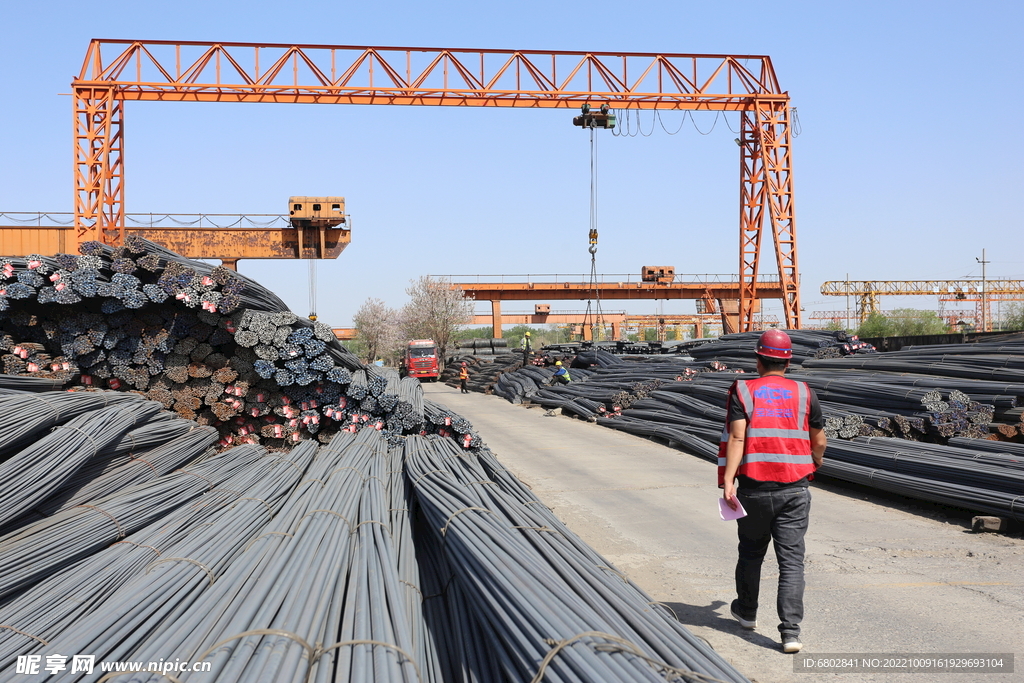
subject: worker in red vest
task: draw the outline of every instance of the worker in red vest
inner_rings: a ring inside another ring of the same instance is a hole
[[[821,409],[813,390],[805,384],[783,377],[792,356],[792,342],[786,332],[772,329],[762,333],[756,348],[758,379],[735,382],[729,392],[726,428],[723,432],[718,461],[719,486],[726,504],[736,511],[741,504],[747,515],[737,519],[739,544],[735,576],[737,595],[731,606],[731,615],[746,629],[756,628],[761,565],[770,541],[774,543],[779,569],[777,608],[783,652],[796,653],[801,649],[800,626],[803,616],[805,534],[807,530],[811,497],[808,486],[815,470],[821,466],[826,445]]]

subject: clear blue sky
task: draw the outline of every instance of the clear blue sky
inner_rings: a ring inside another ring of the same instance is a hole
[[[981,274],[975,259],[987,247],[990,276],[1024,277],[1020,199],[1024,195],[1021,51],[1024,2],[670,2],[484,2],[120,2],[87,5],[60,0],[46,3],[5,3],[0,57],[0,119],[4,132],[0,211],[72,210],[70,98],[64,95],[91,38],[246,41],[451,47],[767,54],[798,111],[803,130],[793,149],[803,301],[807,311],[845,308],[845,300],[820,296],[817,288],[828,279],[948,278]],[[361,302],[372,295],[400,307],[408,279],[427,274],[588,272],[588,134],[570,125],[572,112],[410,107],[132,103],[126,104],[126,209],[133,212],[283,213],[288,195],[345,195],[355,220],[352,244],[337,261],[320,263],[318,313],[330,324],[345,326]],[[680,135],[627,138],[602,135],[599,145],[601,242],[599,271],[634,274],[644,265],[673,265],[679,273],[733,273],[737,271],[738,155],[735,114],[704,136],[687,123]],[[241,270],[275,289],[297,312],[306,313],[306,263],[242,261]],[[883,301],[884,306],[934,307],[934,300]],[[692,313],[693,302],[665,302],[664,312]],[[658,304],[641,301],[631,312],[652,313]],[[705,133],[714,114],[696,117]],[[680,114],[663,115],[672,131]],[[526,310],[527,304],[506,304],[506,310]]]

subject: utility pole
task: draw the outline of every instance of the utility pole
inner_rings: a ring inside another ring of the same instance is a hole
[[[986,290],[986,266],[988,262],[986,259],[986,251],[983,247],[983,251],[981,259],[976,259],[982,266],[982,279],[981,302],[982,332],[988,332],[988,318]]]

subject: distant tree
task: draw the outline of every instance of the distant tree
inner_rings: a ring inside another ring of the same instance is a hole
[[[822,329],[829,331],[841,331],[846,329],[845,323],[837,319],[832,319],[825,324]]]
[[[443,356],[448,353],[456,334],[473,320],[473,301],[465,298],[461,289],[453,288],[448,280],[423,276],[418,279],[410,281],[410,286],[405,290],[411,300],[402,309],[400,314],[401,328],[407,339],[426,338],[434,340]]]
[[[489,325],[483,327],[478,327],[462,329],[456,332],[453,339],[457,341],[472,339],[492,339],[492,329]]]
[[[400,343],[399,316],[397,311],[389,307],[381,300],[374,298],[368,298],[357,311],[353,319],[357,331],[355,340],[370,362],[380,358],[388,358],[393,360],[398,354]]]
[[[868,338],[894,336],[894,327],[891,320],[885,315],[879,312],[872,312],[861,324],[857,330],[858,336]]]
[[[910,309],[896,309],[883,313],[879,312],[871,313],[868,317],[860,326],[857,331],[858,336],[867,338],[901,336],[916,336],[948,333],[949,329],[946,323],[933,311]]]
[[[1007,330],[1024,330],[1024,304],[1019,303],[1015,303],[1007,306],[1007,316],[1004,323],[1003,328]]]

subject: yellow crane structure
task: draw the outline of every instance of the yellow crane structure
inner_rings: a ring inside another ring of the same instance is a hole
[[[887,295],[910,296],[937,296],[940,302],[952,302],[975,301],[979,310],[978,317],[982,323],[982,331],[990,331],[991,325],[989,306],[992,301],[1024,301],[1024,280],[998,279],[982,279],[964,280],[863,281],[840,280],[824,282],[820,289],[821,294],[833,296],[856,296],[856,315],[862,323],[871,313],[880,312],[879,297]]]

